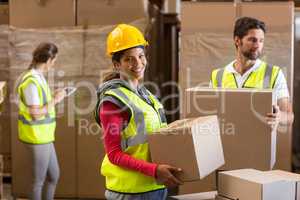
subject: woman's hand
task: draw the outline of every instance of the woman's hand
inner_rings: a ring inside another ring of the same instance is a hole
[[[67,94],[65,90],[63,89],[57,89],[54,93],[54,104],[56,104],[60,102],[65,98]]]
[[[156,178],[158,182],[163,184],[167,186],[168,187],[174,187],[180,185],[184,184],[183,183],[182,181],[176,178],[173,174],[175,173],[182,172],[182,169],[178,168],[168,165],[163,164],[159,164],[156,169]]]

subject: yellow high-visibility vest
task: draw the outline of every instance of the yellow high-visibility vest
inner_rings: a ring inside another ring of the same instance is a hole
[[[250,73],[247,79],[244,83],[242,87],[243,88],[273,89],[278,75],[280,70],[281,69],[277,66],[271,66],[264,62],[261,62],[260,66],[255,70]],[[228,71],[224,68],[220,68],[213,71],[211,77],[212,84],[213,88],[238,88],[238,86],[233,73]]]
[[[36,85],[38,91],[40,102],[41,107],[49,103],[52,98],[49,86],[47,84],[43,84],[39,83],[33,75],[31,70],[23,76],[21,81],[18,87],[19,101],[19,110],[18,121],[19,139],[23,142],[33,144],[43,144],[53,142],[55,139],[54,135],[55,131],[56,123],[55,116],[56,116],[54,107],[49,109],[46,115],[37,120],[33,120],[29,112],[29,108],[26,104],[24,96],[24,89],[30,84]]]

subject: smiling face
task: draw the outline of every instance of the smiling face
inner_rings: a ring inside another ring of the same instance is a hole
[[[249,60],[255,60],[259,58],[261,56],[264,43],[264,34],[263,30],[259,29],[250,29],[247,33],[243,38],[238,38],[240,37],[235,36],[234,40],[237,47],[238,52],[243,56]]]
[[[144,77],[144,73],[147,63],[147,61],[145,55],[144,49],[140,47],[136,47],[124,51],[124,53],[121,58],[119,62],[115,61],[114,60],[114,65],[116,69],[120,72],[121,77],[125,78],[124,79],[136,82],[140,81]]]

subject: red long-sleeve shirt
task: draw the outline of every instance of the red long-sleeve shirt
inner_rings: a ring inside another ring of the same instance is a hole
[[[123,152],[121,148],[121,132],[124,124],[126,124],[129,120],[129,114],[127,110],[122,110],[116,105],[110,102],[104,102],[100,108],[100,118],[103,130],[104,130],[104,147],[107,155],[110,162],[121,167],[127,168],[129,169],[138,171],[146,175],[150,176],[155,177],[155,175],[157,164],[146,162],[147,161],[137,159]]]

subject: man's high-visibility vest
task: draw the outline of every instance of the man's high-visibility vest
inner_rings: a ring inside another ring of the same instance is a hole
[[[271,66],[264,62],[261,62],[260,66],[255,70],[250,73],[247,79],[244,83],[242,87],[243,88],[273,89],[278,75],[280,70],[281,69],[277,66]],[[226,70],[226,68],[221,68],[213,71],[211,76],[212,84],[213,88],[238,88],[238,85],[236,81],[235,77],[233,73]]]

